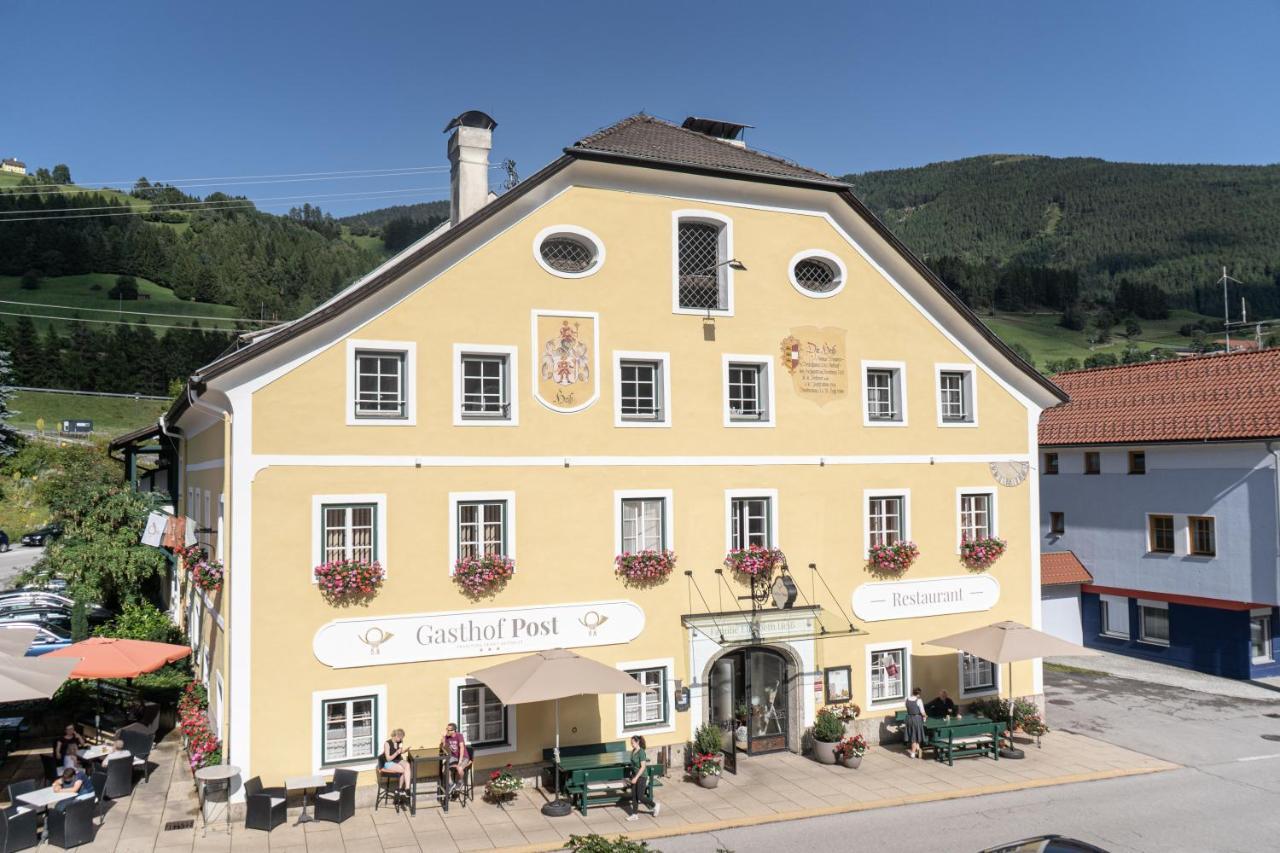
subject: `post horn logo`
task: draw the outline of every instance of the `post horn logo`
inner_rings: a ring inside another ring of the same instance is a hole
[[[393,637],[393,633],[384,631],[378,627],[371,627],[365,631],[363,635],[359,635],[358,639],[367,646],[369,647],[371,655],[376,655],[380,653],[379,649],[381,645]]]
[[[604,623],[608,621],[608,617],[601,614],[594,610],[591,610],[584,614],[578,621],[588,630],[588,635],[592,637],[596,636],[598,630]]]

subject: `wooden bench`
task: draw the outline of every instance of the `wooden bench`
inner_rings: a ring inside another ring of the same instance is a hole
[[[631,797],[630,773],[628,767],[619,765],[611,767],[584,769],[573,772],[564,787],[564,792],[584,816],[591,807],[616,805]],[[652,799],[654,789],[663,785],[659,777],[664,769],[659,765],[650,765],[646,770],[648,785],[648,798]]]
[[[999,759],[999,745],[1000,723],[987,720],[957,723],[936,734],[932,740],[936,761],[945,761],[949,766],[953,766],[955,758],[979,755],[986,755],[996,760]]]
[[[626,741],[617,741],[615,742],[561,746],[560,751],[561,757],[605,754],[618,752],[623,753],[630,752]],[[554,761],[555,748],[543,748],[542,755],[544,761]]]

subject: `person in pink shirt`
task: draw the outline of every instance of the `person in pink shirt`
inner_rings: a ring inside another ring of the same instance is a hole
[[[450,774],[451,781],[448,788],[452,789],[453,784],[460,783],[464,778],[467,766],[471,763],[465,737],[458,729],[457,724],[452,722],[447,725],[445,733],[441,741],[441,751],[445,755]]]

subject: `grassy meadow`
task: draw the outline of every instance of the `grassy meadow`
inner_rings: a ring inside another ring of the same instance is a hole
[[[9,407],[16,413],[9,423],[22,430],[36,430],[41,419],[45,433],[56,433],[63,419],[93,420],[96,437],[112,437],[154,422],[168,408],[168,401],[117,397],[103,397],[28,391],[17,391]]]
[[[1120,357],[1129,342],[1122,336],[1116,333],[1108,344],[1090,347],[1084,331],[1072,331],[1057,324],[1061,316],[1055,313],[1019,314],[998,313],[995,317],[982,314],[981,320],[1008,344],[1020,343],[1031,352],[1037,367],[1043,369],[1045,362],[1073,357],[1081,361],[1096,353],[1112,353]],[[1175,309],[1166,320],[1139,320],[1143,332],[1132,340],[1140,349],[1149,350],[1158,347],[1174,349],[1189,347],[1191,339],[1178,334],[1178,327],[1201,319],[1213,319],[1188,311]],[[1123,326],[1118,325],[1114,331],[1123,331]]]
[[[233,329],[234,321],[202,319],[208,317],[230,318],[235,315],[234,307],[181,300],[169,289],[143,278],[137,278],[140,299],[120,302],[107,297],[116,280],[115,274],[90,274],[45,278],[36,290],[21,289],[19,276],[0,276],[0,316],[7,324],[17,320],[12,314],[55,315],[71,318],[75,309],[95,309],[78,311],[82,319],[141,322],[144,316],[129,311],[180,315],[176,317],[145,317],[146,321],[155,328],[177,324],[186,325],[197,316],[203,328]],[[33,321],[42,332],[51,323],[65,333],[68,323],[63,320],[50,320],[37,317]],[[61,306],[57,308],[40,307],[29,303]]]

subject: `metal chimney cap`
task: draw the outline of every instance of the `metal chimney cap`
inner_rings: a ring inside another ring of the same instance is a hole
[[[727,140],[735,140],[739,139],[743,130],[755,126],[721,120],[702,117],[690,116],[683,121],[682,128],[714,137]]]
[[[451,120],[443,131],[447,133],[457,127],[471,127],[492,130],[497,127],[497,122],[485,112],[477,110],[467,110]]]

